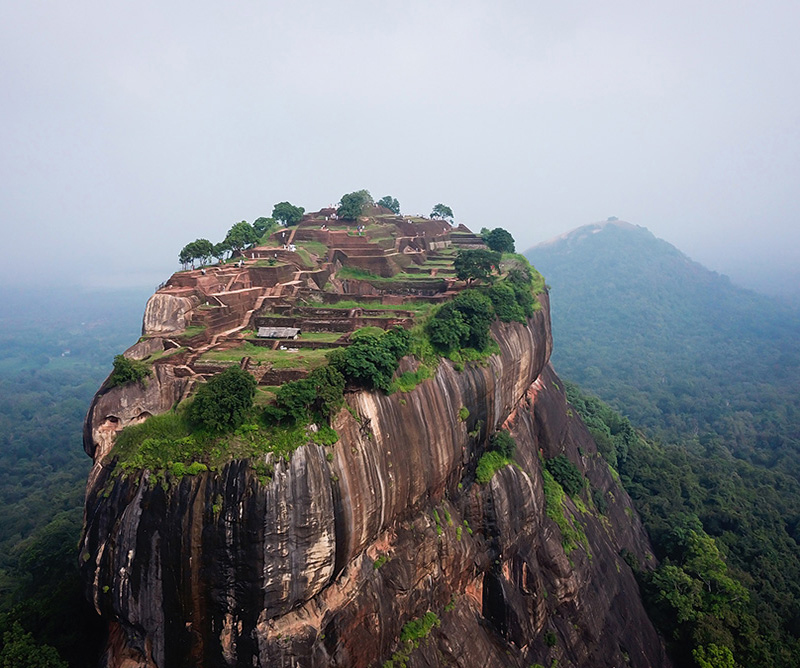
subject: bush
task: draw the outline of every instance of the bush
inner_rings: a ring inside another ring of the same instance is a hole
[[[152,373],[146,363],[139,361],[130,359],[121,354],[114,357],[113,366],[113,370],[109,378],[109,387],[112,387],[129,383],[141,381]]]
[[[553,477],[570,496],[574,496],[580,493],[583,488],[584,478],[577,468],[566,456],[562,454],[545,462],[545,466],[547,470]]]
[[[242,424],[247,413],[252,407],[255,394],[256,382],[252,375],[234,365],[213,377],[204,385],[200,387],[189,411],[190,419],[211,431],[222,431],[231,430]]]
[[[358,337],[347,347],[337,349],[328,354],[329,364],[343,375],[346,380],[367,389],[378,389],[389,391],[392,379],[397,367],[398,360],[410,350],[411,336],[405,329],[397,327],[381,335],[365,334]]]
[[[426,329],[434,347],[443,352],[459,348],[471,347],[479,351],[484,351],[489,341],[489,329],[494,318],[494,312],[490,298],[476,290],[464,290],[450,302],[442,306],[428,323]]]
[[[522,306],[519,304],[515,290],[509,283],[502,281],[490,287],[487,293],[497,316],[501,321],[508,322],[525,322],[525,312]]]
[[[515,242],[513,237],[507,230],[498,227],[482,235],[483,239],[491,250],[503,253],[515,253]]]
[[[497,452],[506,458],[511,459],[515,453],[516,445],[515,441],[508,432],[504,430],[500,430],[491,435],[490,444],[491,449]]]

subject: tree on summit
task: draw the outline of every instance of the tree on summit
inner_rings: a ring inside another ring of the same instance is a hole
[[[439,203],[434,206],[430,215],[430,218],[434,219],[437,218],[441,219],[452,220],[453,216],[453,212],[451,208],[441,203]]]
[[[491,250],[503,253],[511,253],[515,252],[515,242],[513,236],[505,229],[499,227],[487,232],[482,231],[481,235],[484,240]]]
[[[469,284],[476,280],[485,280],[489,278],[493,271],[500,263],[501,257],[499,252],[480,249],[472,250],[460,250],[457,254],[453,264],[458,279],[466,281]]]
[[[367,189],[354,192],[343,195],[340,201],[337,211],[337,216],[342,219],[347,220],[357,220],[360,215],[365,205],[374,203],[372,197]]]
[[[400,214],[400,208],[399,201],[395,198],[388,195],[382,198],[375,203],[379,205],[386,208],[398,215]]]
[[[246,247],[258,242],[259,236],[253,226],[245,221],[242,221],[233,225],[228,232],[226,236],[225,241],[233,251],[241,252]]]
[[[185,245],[179,254],[179,262],[184,266],[191,263],[194,268],[194,260],[200,260],[202,264],[206,264],[214,254],[211,242],[206,239],[198,239]]]
[[[272,218],[273,218],[281,223],[285,226],[289,226],[294,225],[300,221],[305,211],[303,207],[294,206],[287,201],[283,201],[275,205],[272,212]]]

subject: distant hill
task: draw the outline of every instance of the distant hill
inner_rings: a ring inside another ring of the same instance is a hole
[[[620,220],[584,226],[530,249],[525,254],[544,275],[551,290],[554,343],[553,363],[561,374],[603,398],[659,439],[707,450],[722,448],[738,456],[772,467],[779,465],[796,476],[800,470],[800,319],[797,312],[771,298],[733,285],[728,278],[708,270],[644,228]]]

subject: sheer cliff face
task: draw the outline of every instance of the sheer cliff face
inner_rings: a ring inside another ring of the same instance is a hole
[[[146,404],[155,409],[183,391],[180,378],[164,377],[152,397],[98,397],[87,419],[87,448],[96,458],[88,489],[81,565],[89,596],[108,623],[109,637],[104,666],[380,666],[397,651],[409,666],[528,666],[534,663],[585,666],[668,666],[659,640],[642,607],[633,575],[618,554],[627,549],[645,563],[652,558],[645,534],[626,494],[618,487],[582,423],[569,410],[559,382],[548,363],[551,344],[547,299],[543,309],[526,325],[497,323],[492,330],[502,353],[460,372],[444,361],[435,376],[407,394],[354,393],[333,424],[341,439],[332,449],[311,445],[296,450],[289,462],[275,461],[272,480],[261,482],[250,461],[233,461],[221,471],[185,477],[166,488],[150,484],[148,472],[125,476],[115,469],[102,435],[114,429],[110,416],[131,422]],[[566,497],[563,511],[579,535],[571,544],[547,514],[540,461],[564,452],[609,502],[604,515]],[[474,482],[475,467],[490,432],[507,428],[518,442],[514,465],[504,467],[484,486]],[[417,645],[399,641],[402,627],[432,610],[440,621]],[[458,416],[463,406],[470,412],[466,421]]]

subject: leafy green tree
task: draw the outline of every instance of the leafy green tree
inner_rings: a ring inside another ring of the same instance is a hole
[[[213,249],[212,253],[215,258],[217,258],[218,262],[223,262],[227,253],[230,252],[231,249],[227,241],[221,241],[213,246]]]
[[[56,649],[48,645],[39,645],[30,633],[26,633],[20,624],[15,622],[10,631],[3,633],[3,646],[0,652],[0,668],[68,668],[68,664],[60,658]]]
[[[431,218],[436,218],[443,219],[452,220],[453,216],[453,212],[450,207],[440,203],[439,203],[434,206],[430,215]]]
[[[441,308],[435,317],[428,321],[426,330],[432,344],[436,349],[446,352],[461,347],[463,341],[468,339],[470,332],[469,326],[462,315],[452,304],[448,303]]]
[[[303,207],[295,206],[286,201],[275,204],[272,213],[272,218],[280,222],[285,226],[289,226],[297,224],[302,218],[305,211]]]
[[[512,436],[505,430],[499,430],[490,436],[490,448],[504,457],[509,459],[513,457],[516,449],[516,443]]]
[[[209,263],[210,259],[214,253],[214,246],[209,240],[200,238],[195,241],[194,252],[196,253],[196,257],[200,260],[202,266]]]
[[[454,263],[454,268],[458,279],[463,280],[470,284],[477,280],[485,280],[489,278],[495,267],[499,266],[501,256],[498,252],[479,249],[468,249],[458,251]]]
[[[443,352],[459,348],[470,347],[480,351],[484,351],[489,341],[489,329],[495,316],[490,299],[476,290],[464,290],[451,301],[443,305],[427,324],[426,329],[433,345]]]
[[[727,646],[721,646],[711,643],[706,647],[700,646],[691,651],[698,668],[737,668],[733,653]]]
[[[503,281],[490,286],[487,292],[497,315],[503,322],[510,322],[514,321],[524,323],[526,314],[523,306],[519,304],[514,288],[507,281]],[[529,290],[527,294],[531,294]]]
[[[400,214],[400,206],[399,201],[395,198],[389,195],[387,195],[377,201],[378,205],[386,208],[398,215]]]
[[[399,358],[408,353],[410,346],[410,334],[402,328],[396,328],[383,334],[365,334],[353,340],[348,347],[337,349],[328,354],[329,363],[336,369],[351,383],[369,389],[380,389],[388,392]]]
[[[255,394],[256,382],[252,375],[236,366],[231,366],[214,376],[199,388],[189,410],[190,419],[212,431],[224,431],[233,429],[242,424],[248,412],[252,407]]]
[[[583,488],[584,484],[584,479],[582,475],[575,465],[564,455],[561,454],[546,461],[545,464],[546,469],[561,486],[568,495],[573,496],[578,495]]]
[[[309,417],[309,410],[317,398],[316,390],[313,382],[307,378],[283,384],[278,390],[276,394],[276,403],[278,407],[295,422],[301,422]]]
[[[113,369],[108,382],[110,387],[141,381],[152,373],[150,369],[146,363],[139,361],[130,359],[121,354],[114,356],[113,365]]]
[[[260,238],[274,230],[278,225],[277,220],[273,217],[258,217],[253,223],[253,227]]]
[[[252,226],[244,220],[233,225],[229,230],[224,241],[232,250],[240,252],[248,246],[257,243],[260,237]]]
[[[364,206],[373,202],[370,193],[366,190],[361,190],[343,195],[340,201],[337,211],[337,216],[342,219],[347,220],[356,220],[361,216]]]
[[[513,237],[507,230],[498,227],[481,235],[491,250],[503,253],[515,253],[515,242]]]

